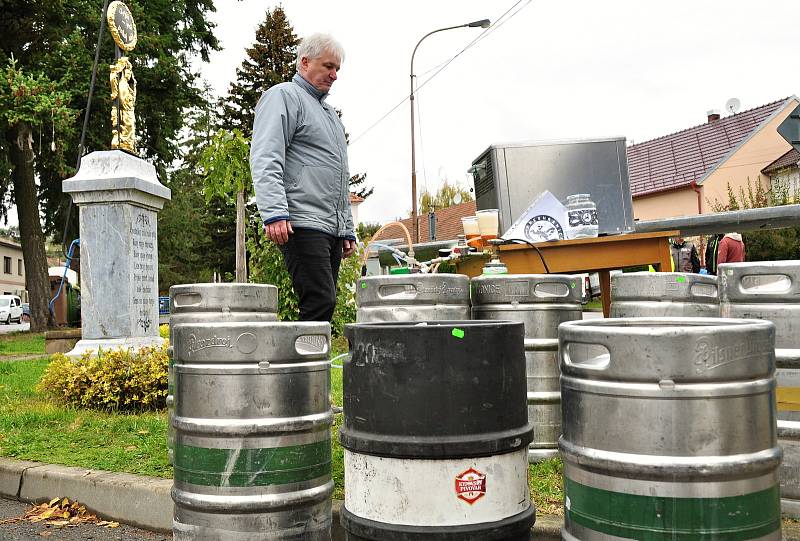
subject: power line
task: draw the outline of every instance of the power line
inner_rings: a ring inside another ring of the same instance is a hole
[[[499,17],[486,29],[451,58],[435,67],[426,71],[423,75],[438,68],[438,70],[421,84],[416,86],[415,93],[422,88],[452,63],[455,59],[513,17],[533,1],[527,0],[526,3],[504,20],[502,19],[517,6],[525,0],[518,0]],[[389,116],[407,101],[409,100],[409,96],[405,96],[401,100],[356,137],[350,143],[351,147],[365,135]]]

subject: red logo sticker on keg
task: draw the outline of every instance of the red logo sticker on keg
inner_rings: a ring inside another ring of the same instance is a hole
[[[474,468],[470,468],[455,477],[455,491],[458,498],[463,500],[471,505],[486,494],[486,476]]]

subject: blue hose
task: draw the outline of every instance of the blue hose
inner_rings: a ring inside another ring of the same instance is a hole
[[[49,305],[49,310],[52,317],[55,318],[54,307],[54,303],[61,294],[66,277],[67,272],[69,269],[71,261],[73,257],[74,247],[80,245],[80,239],[75,239],[71,243],[66,255],[66,260],[60,284],[55,296],[50,300]]]

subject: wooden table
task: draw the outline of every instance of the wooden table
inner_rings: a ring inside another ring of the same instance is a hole
[[[610,271],[627,267],[646,265],[653,265],[657,271],[671,272],[671,255],[669,238],[681,235],[678,231],[618,235],[541,243],[535,245],[541,252],[551,273],[579,273],[598,272],[600,278],[603,312],[607,318],[610,313]],[[500,246],[500,259],[507,267],[509,274],[525,274],[544,273],[545,269],[539,256],[535,250],[526,244]],[[458,272],[472,277],[480,275],[489,255],[485,254],[468,257],[456,263]]]

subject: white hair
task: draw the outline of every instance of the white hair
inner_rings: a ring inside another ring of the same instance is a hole
[[[316,33],[303,39],[298,47],[297,52],[296,66],[298,71],[301,69],[301,61],[303,57],[310,59],[317,58],[321,56],[327,51],[337,58],[340,63],[344,61],[344,50],[341,44],[328,34]]]

